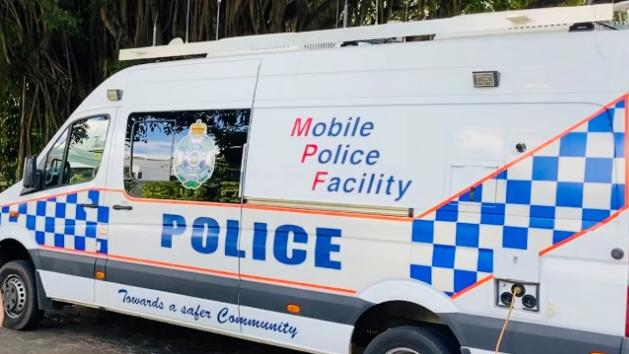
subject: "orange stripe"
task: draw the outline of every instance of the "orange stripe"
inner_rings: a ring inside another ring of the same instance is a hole
[[[37,201],[45,200],[50,198],[59,197],[71,194],[84,192],[92,190],[99,191],[116,191],[108,188],[100,187],[90,187],[88,188],[84,188],[70,191],[61,193],[54,193],[48,194],[34,198],[22,200],[10,203],[0,205],[0,208],[7,206],[15,205]]]
[[[262,205],[253,203],[249,204],[221,203],[198,201],[189,201],[166,199],[140,198],[131,196],[124,190],[116,189],[112,189],[111,192],[116,192],[121,193],[130,201],[147,203],[166,204],[195,205],[201,206],[218,207],[239,208],[256,210],[273,211],[304,214],[313,215],[319,215],[367,219],[393,221],[411,222],[414,219],[411,217],[395,216],[353,212],[322,210],[273,206]]]
[[[352,218],[378,220],[404,222],[410,222],[415,218],[411,217],[375,214],[356,212],[309,209],[271,206],[256,204],[247,204],[225,203],[198,201],[189,201],[168,199],[141,198],[130,196],[125,190],[100,187],[90,187],[57,194],[49,194],[30,199],[15,202],[2,205],[0,207],[45,200],[55,197],[59,197],[75,193],[79,193],[92,190],[105,192],[120,193],[127,199],[134,202],[145,203],[165,204],[190,205],[225,208],[239,208],[257,210],[272,211],[292,213],[312,215],[320,215]]]
[[[334,216],[377,220],[394,221],[410,222],[414,219],[410,217],[372,214],[355,212],[331,211],[327,210],[319,210],[295,208],[281,207],[253,204],[244,204],[243,208],[248,209],[270,211],[275,211],[293,213],[316,215]]]
[[[452,295],[451,298],[453,300],[466,293],[478,287],[491,279],[493,279],[493,275],[488,275],[483,278],[475,283]]]
[[[144,259],[131,257],[127,256],[108,254],[107,257],[109,259],[122,261],[127,262],[161,267],[166,268],[189,271],[201,273],[210,274],[233,278],[238,278],[238,273],[225,271],[193,266],[179,264],[155,260]]]
[[[625,98],[625,107],[624,126],[624,142],[625,172],[625,207],[629,206],[629,94]]]
[[[249,274],[237,274],[239,273],[201,267],[185,265],[175,263],[117,255],[107,255],[96,253],[97,252],[70,250],[45,245],[39,247],[47,250],[64,253],[76,254],[116,260],[125,262],[159,267],[163,268],[181,270],[213,275],[230,278],[239,279],[245,279],[254,280],[261,283],[272,283],[319,290],[324,290],[353,295],[357,294],[356,290],[318,284],[290,280],[267,277]]]
[[[40,248],[56,252],[71,254],[76,254],[85,256],[89,256],[97,258],[107,258],[106,255],[92,251],[81,251],[70,249],[68,249],[57,247],[45,245],[40,245],[39,248]]]
[[[619,215],[628,207],[624,206],[612,214],[605,219],[592,226],[589,228],[582,230],[563,240],[540,251],[538,255],[543,256],[553,250],[575,239],[584,235],[589,232],[594,231],[599,228],[605,225],[616,218]]]
[[[324,285],[314,284],[302,282],[281,279],[277,279],[255,275],[241,274],[241,278],[246,279],[257,280],[263,282],[268,282],[273,283],[293,285],[297,286],[322,290],[327,290],[349,294],[353,295],[358,294],[356,290],[335,287]]]
[[[627,99],[627,95],[619,97],[601,108],[586,118],[574,124],[557,135],[538,146],[537,147],[509,162],[488,175],[482,178],[470,186],[466,187],[435,206],[419,214],[416,218],[422,218],[456,199],[470,190],[477,187],[486,181],[496,176],[509,168],[515,164],[529,157],[553,143],[572,131],[591,120],[598,115],[602,113],[620,101]]]
[[[123,194],[125,198],[131,201],[143,203],[175,204],[186,205],[191,205],[206,206],[215,207],[236,208],[240,208],[242,204],[230,203],[211,202],[201,201],[192,201],[182,200],[166,199],[144,198],[134,197],[130,195],[125,190],[119,189],[114,190],[110,190],[113,192],[118,192]]]
[[[605,225],[613,220],[629,207],[629,127],[629,94],[622,97],[625,103],[624,112],[624,140],[625,172],[625,201],[623,207],[613,213],[605,219],[587,229],[582,230],[563,240],[540,251],[539,253],[540,257],[545,255],[554,250],[580,237]],[[612,103],[607,105],[607,109],[618,103],[621,99],[618,99]]]

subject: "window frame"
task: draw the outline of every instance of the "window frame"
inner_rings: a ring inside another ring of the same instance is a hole
[[[214,111],[247,111],[247,131],[244,143],[240,147],[242,150],[238,183],[239,183],[238,194],[239,202],[228,202],[201,200],[185,200],[184,202],[190,203],[212,205],[228,205],[232,206],[239,205],[243,205],[245,201],[244,194],[244,183],[246,172],[246,158],[251,134],[253,110],[250,106],[246,108],[215,108],[183,109],[176,110],[172,109],[166,110],[130,111],[125,118],[125,143],[128,134],[132,135],[138,122],[134,122],[130,130],[127,130],[129,119],[135,115],[144,114],[172,113],[183,112]],[[138,183],[145,183],[151,181],[146,181],[138,180],[134,177],[131,169],[133,165],[133,143],[131,140],[129,148],[129,165],[124,160],[122,172],[123,176],[123,185],[124,194],[131,198],[138,200],[153,200],[153,198],[134,195],[131,194],[126,185],[127,177],[125,174],[125,168],[129,168],[129,180]],[[179,202],[182,200],[176,199],[156,199],[162,202],[174,201]],[[174,153],[176,134],[173,134],[173,141],[172,150]],[[157,121],[169,122],[169,119],[163,118]],[[175,122],[175,126],[179,125],[178,119],[171,119]],[[171,174],[172,172],[172,160],[171,162]]]
[[[78,118],[69,123],[63,130],[59,130],[63,132],[54,141],[51,146],[46,152],[45,156],[43,157],[44,161],[44,165],[41,174],[42,178],[45,178],[45,170],[48,157],[57,140],[66,132],[67,132],[66,142],[64,148],[62,163],[64,165],[67,160],[70,144],[73,129],[77,123],[96,118],[104,118],[109,122],[105,134],[105,148],[103,151],[103,156],[100,161],[99,168],[93,178],[89,180],[74,184],[67,183],[67,184],[58,183],[58,184],[46,187],[43,186],[43,179],[40,183],[40,188],[27,192],[30,193],[49,190],[57,188],[75,185],[79,185],[93,182],[98,177],[101,172],[101,168],[102,164],[105,159],[105,152],[107,149],[112,120],[110,114],[95,114],[89,116]],[[62,170],[61,181],[64,179],[65,171]]]
[[[62,165],[66,157],[69,135],[71,132],[72,123],[71,125],[65,128],[59,136],[55,139],[50,148],[47,152],[44,158],[44,164],[41,173],[42,180],[40,182],[42,188],[33,190],[33,191],[46,190],[62,185],[58,183],[57,184],[49,187],[45,187],[44,185],[46,178],[46,169],[48,165],[48,160],[52,151],[55,147],[60,139],[65,135],[65,140],[63,148],[63,153],[61,159]],[[63,175],[57,177],[57,179],[63,180]]]

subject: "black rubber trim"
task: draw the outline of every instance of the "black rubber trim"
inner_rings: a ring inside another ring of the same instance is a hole
[[[368,308],[372,306],[372,304],[359,298],[311,291],[252,282],[242,281],[240,297],[241,301],[241,305],[261,309],[278,312],[287,312],[286,307],[289,304],[296,304],[300,306],[301,310],[300,315],[306,317],[319,319],[332,322],[352,325],[357,321],[359,316]]]
[[[179,294],[199,298],[233,304],[238,304],[238,279],[233,279],[190,272],[180,271],[116,261],[108,260],[106,270],[106,281],[132,286]]]
[[[622,345],[621,354],[629,354],[629,338],[625,337],[623,340]]]
[[[58,308],[51,299],[46,296],[45,290],[43,286],[39,272],[35,272],[36,288],[37,294],[37,298],[38,306],[39,310],[54,310]]]
[[[243,306],[283,313],[288,313],[287,304],[298,304],[301,309],[300,316],[332,322],[353,325],[361,314],[373,304],[359,298],[254,282],[184,271],[168,269],[113,260],[107,260],[106,269],[106,281],[115,283],[167,292],[231,304],[239,304]],[[71,275],[94,279],[95,267],[102,271],[102,265],[95,265],[96,260],[92,257],[41,250],[40,254],[42,265],[41,269]]]
[[[41,263],[40,254],[40,250],[36,249],[30,249],[32,250],[28,250],[28,252],[29,254],[35,269],[41,269]]]
[[[71,275],[94,279],[95,262],[95,258],[88,256],[69,254],[44,250],[40,250],[39,253],[40,264],[38,269],[43,270],[56,272]]]
[[[298,304],[301,309],[300,316],[338,323],[349,324],[354,324],[358,317],[371,303],[352,297],[318,292],[227,278],[195,273],[110,260],[107,264],[107,281],[133,286],[174,293],[199,298],[233,304],[238,304],[238,299],[240,295],[240,305],[249,307],[278,312],[288,313],[287,304]],[[237,291],[240,282],[240,294]]]
[[[593,352],[620,353],[624,338],[623,337],[597,333],[516,321],[510,321],[502,341],[500,351],[506,353],[529,354],[552,353],[589,353]],[[494,351],[497,337],[504,320],[458,313],[444,313],[439,315],[455,334],[461,345],[466,347]]]

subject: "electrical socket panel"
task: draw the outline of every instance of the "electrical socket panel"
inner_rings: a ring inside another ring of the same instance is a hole
[[[505,300],[511,297],[514,286],[520,286],[524,289],[524,293],[519,296],[515,296],[515,302],[512,307],[515,309],[537,312],[539,311],[539,283],[529,283],[512,280],[498,279],[496,281],[496,287],[495,302],[498,307],[510,308],[511,303]]]

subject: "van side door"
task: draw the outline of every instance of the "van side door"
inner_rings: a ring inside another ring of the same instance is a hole
[[[242,199],[241,192],[242,162],[248,134],[251,109],[259,62],[255,60],[207,62],[182,65],[177,63],[131,72],[126,86],[124,107],[118,129],[117,145],[125,147],[119,153],[111,176],[112,210],[104,292],[106,307],[145,317],[206,329],[240,332],[239,323],[218,323],[217,314],[221,311],[238,312],[239,273],[240,252],[239,247]]]
[[[106,248],[106,229],[108,221],[109,209],[103,188],[106,184],[107,161],[111,120],[116,110],[112,108],[83,114],[69,123],[57,135],[48,149],[44,151],[38,160],[38,168],[42,177],[40,189],[33,191],[24,190],[23,195],[26,200],[17,205],[18,216],[13,221],[17,223],[24,222],[24,226],[32,233],[39,248],[40,265],[37,270],[48,298],[89,304],[94,302],[94,269],[96,260]]]

